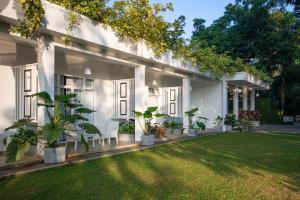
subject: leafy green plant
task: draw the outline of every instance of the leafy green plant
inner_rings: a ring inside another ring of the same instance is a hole
[[[142,128],[144,135],[147,135],[154,134],[155,130],[155,129],[154,125],[153,127],[151,122],[154,118],[158,118],[167,117],[167,115],[166,114],[162,114],[156,113],[158,108],[156,107],[148,107],[145,112],[135,111],[134,112],[136,116],[140,126]],[[144,122],[144,126],[142,125],[141,118],[142,118]]]
[[[134,134],[135,132],[135,126],[134,121],[131,121],[127,122],[121,122],[119,126],[119,131],[117,131],[121,134]]]
[[[11,31],[15,33],[19,33],[22,37],[30,38],[39,36],[38,35],[38,31],[42,25],[42,20],[45,14],[45,13],[41,0],[18,0],[21,5],[22,9],[24,12],[24,19],[20,20],[18,20],[18,24],[14,26],[11,27]]]
[[[206,130],[206,123],[205,123],[208,119],[204,117],[198,117],[198,121],[196,123],[198,129],[202,130]]]
[[[171,133],[175,132],[174,131],[174,129],[182,129],[183,127],[182,123],[180,123],[176,121],[167,121],[167,120],[163,122],[163,127],[166,128],[171,128]]]
[[[218,127],[220,127],[223,123],[223,119],[224,121],[223,117],[219,116],[216,118],[215,119],[214,125]]]
[[[244,119],[240,119],[237,124],[238,129],[242,132],[244,132],[251,131],[253,128],[253,122],[250,120],[246,118],[242,118]]]
[[[185,113],[188,117],[189,125],[189,129],[193,129],[194,127],[193,122],[193,118],[195,115],[195,113],[200,109],[196,108],[191,109],[190,111],[186,111]]]
[[[60,95],[55,96],[54,101],[47,92],[41,92],[33,95],[37,97],[39,101],[38,106],[44,107],[48,118],[48,122],[41,126],[37,125],[36,123],[32,123],[32,119],[23,119],[16,122],[10,127],[8,127],[5,131],[13,129],[18,129],[18,134],[14,135],[6,150],[8,162],[20,160],[24,154],[29,148],[31,144],[38,142],[45,144],[49,148],[53,148],[57,146],[57,142],[61,134],[63,133],[68,136],[74,138],[70,135],[70,131],[75,131],[69,127],[79,127],[82,131],[80,134],[80,138],[79,142],[83,144],[88,152],[89,148],[89,143],[85,140],[84,133],[91,134],[101,134],[97,127],[92,124],[88,123],[88,119],[83,116],[93,113],[94,111],[84,107],[76,99],[76,94]],[[74,110],[73,114],[67,114],[61,111],[64,109],[62,108]]]
[[[67,28],[66,29],[66,35],[61,37],[62,41],[67,45],[71,45],[72,43],[72,38],[71,40],[72,34],[72,32],[75,27],[80,25],[81,20],[81,16],[75,12],[73,11],[68,11],[68,12],[65,17],[68,24]]]
[[[235,115],[231,114],[227,114],[225,118],[224,123],[226,126],[231,126],[232,128],[236,126],[237,124],[237,120]]]

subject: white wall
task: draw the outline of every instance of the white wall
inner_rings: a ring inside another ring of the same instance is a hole
[[[214,125],[215,119],[218,115],[222,116],[222,83],[221,81],[213,82],[209,82],[200,81],[196,82],[192,82],[191,101],[191,107],[198,107],[199,109],[198,114],[197,112],[196,117],[205,117],[209,119],[207,123],[207,128],[212,128]]]
[[[4,132],[4,129],[11,125],[15,120],[16,106],[15,108],[16,103],[15,102],[16,98],[15,91],[15,79],[13,69],[11,66],[6,66],[0,65],[0,76],[1,74],[0,83],[0,93],[2,94],[0,100],[0,134]]]
[[[94,121],[96,126],[100,128],[106,126],[111,119],[113,115],[113,80],[129,79],[134,77],[134,68],[130,68],[123,66],[114,65],[97,60],[93,60],[88,58],[81,55],[74,56],[66,55],[61,53],[57,53],[55,59],[55,73],[61,74],[65,74],[82,77],[90,78],[94,79],[94,108],[93,108],[96,112],[94,115]],[[88,66],[92,72],[91,76],[84,75],[84,70]]]

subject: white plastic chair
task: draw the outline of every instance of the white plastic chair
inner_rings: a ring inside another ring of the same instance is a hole
[[[103,143],[101,144],[104,144],[104,140],[107,139],[108,141],[109,146],[111,143],[111,138],[115,138],[116,140],[117,145],[118,143],[118,135],[119,125],[119,121],[110,121],[107,126],[105,133],[104,131],[102,135],[102,139]]]
[[[78,143],[79,140],[80,142],[80,131],[70,130],[72,131],[68,131],[68,135],[66,135],[66,142],[65,144],[67,148],[67,144],[71,142],[74,142],[74,151],[77,151]]]

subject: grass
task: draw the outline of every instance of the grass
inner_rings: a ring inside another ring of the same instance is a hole
[[[195,139],[174,144],[161,146],[150,149],[124,154],[83,163],[76,165],[52,169],[0,180],[0,199],[105,199],[242,199],[300,199],[300,135],[265,133],[231,133]]]

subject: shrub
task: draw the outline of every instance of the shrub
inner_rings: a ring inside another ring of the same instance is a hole
[[[121,134],[134,134],[135,132],[135,125],[134,121],[129,121],[125,122],[121,122],[119,126],[119,131],[117,131]]]
[[[239,115],[239,119],[247,119],[251,121],[260,121],[261,116],[259,112],[257,111],[253,111],[243,110],[241,111],[240,111]]]

